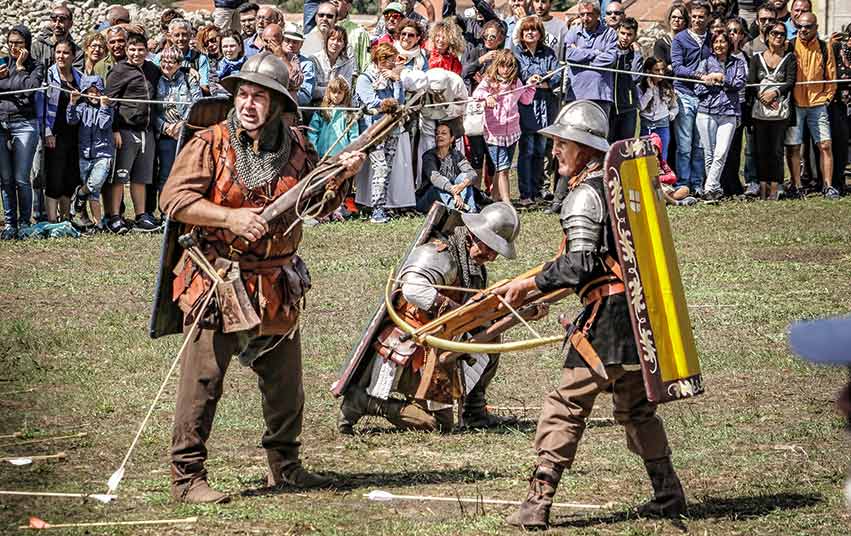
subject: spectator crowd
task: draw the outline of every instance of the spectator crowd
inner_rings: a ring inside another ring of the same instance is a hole
[[[303,110],[288,120],[304,129],[319,154],[334,156],[391,108],[417,98],[423,110],[368,152],[369,162],[355,183],[355,194],[332,218],[345,219],[361,212],[378,224],[407,211],[426,211],[435,200],[462,210],[476,211],[492,199],[512,202],[511,169],[516,169],[518,205],[558,213],[569,182],[556,174],[546,139],[537,132],[553,123],[564,103],[589,98],[609,116],[609,141],[650,135],[657,149],[666,200],[679,206],[743,196],[772,200],[816,193],[833,200],[845,194],[848,157],[851,62],[851,31],[824,36],[809,0],[726,0],[671,2],[662,35],[650,48],[638,45],[639,23],[626,12],[634,1],[579,0],[576,15],[553,16],[551,0],[510,0],[503,13],[494,9],[493,0],[474,0],[472,9],[459,10],[454,0],[445,0],[439,13],[429,0],[382,1],[374,24],[362,25],[351,18],[351,0],[306,0],[303,14],[286,14],[274,7],[240,0],[215,0],[214,22],[195,28],[177,9],[163,9],[158,29],[142,27],[123,6],[113,5],[97,28],[84,28],[79,44],[72,36],[74,8],[58,3],[40,29],[16,25],[5,35],[7,50],[0,53],[0,176],[4,214],[3,240],[33,237],[58,224],[75,231],[153,232],[162,228],[156,200],[169,175],[192,104],[206,97],[228,96],[220,80],[240,70],[251,55],[272,53],[288,65],[290,91]],[[131,223],[123,217],[130,204],[135,216]]]

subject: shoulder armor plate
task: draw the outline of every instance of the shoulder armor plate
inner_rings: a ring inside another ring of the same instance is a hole
[[[399,279],[404,279],[407,274],[415,273],[424,277],[432,284],[447,285],[454,283],[458,275],[458,267],[454,258],[445,243],[437,241],[431,241],[413,249],[403,265],[399,275]]]
[[[586,183],[582,183],[573,189],[566,198],[563,204],[560,216],[562,226],[567,235],[568,241],[567,251],[579,251],[596,250],[601,245],[603,225],[605,220],[606,214],[604,202],[599,193],[594,187]]]

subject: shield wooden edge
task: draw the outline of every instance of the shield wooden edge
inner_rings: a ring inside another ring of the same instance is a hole
[[[705,391],[665,203],[658,177],[659,171],[655,148],[648,137],[614,142],[607,154],[604,180],[614,236],[624,277],[631,321],[637,344],[648,400],[659,403],[697,396]]]
[[[184,315],[172,298],[172,291],[174,275],[173,270],[179,260],[183,250],[178,243],[178,238],[183,231],[183,225],[177,221],[166,219],[161,249],[159,267],[157,273],[149,327],[149,336],[153,339],[168,335],[182,333]],[[178,140],[176,151],[179,153],[185,143],[197,132],[224,120],[232,106],[232,99],[227,96],[215,96],[200,99],[193,104]]]
[[[335,397],[342,396],[365,362],[365,358],[371,355],[372,344],[387,319],[387,314],[383,291],[375,311],[366,325],[359,340],[341,366],[338,379],[333,383],[330,390]],[[402,258],[395,270],[396,274],[402,267],[414,248],[425,243],[437,232],[447,234],[453,229],[462,224],[459,211],[448,209],[444,204],[434,202],[414,240]]]

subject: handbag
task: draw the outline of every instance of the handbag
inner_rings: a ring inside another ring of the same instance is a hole
[[[485,101],[474,100],[466,103],[464,118],[463,122],[464,132],[467,136],[480,136],[484,134],[484,123]]]
[[[779,105],[775,108],[764,105],[758,98],[754,100],[751,115],[753,119],[768,121],[779,121],[789,119],[791,111],[790,100],[790,94],[785,96],[779,96],[777,101]],[[777,74],[785,62],[790,57],[790,53],[784,56],[773,71],[766,64],[762,54],[758,54],[759,58],[764,70],[769,73],[761,82],[758,92],[760,95],[767,90],[777,88]]]

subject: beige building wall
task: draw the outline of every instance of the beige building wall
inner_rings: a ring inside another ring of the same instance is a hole
[[[813,0],[814,12],[820,21],[821,33],[825,38],[834,32],[839,32],[851,22],[851,0]]]

